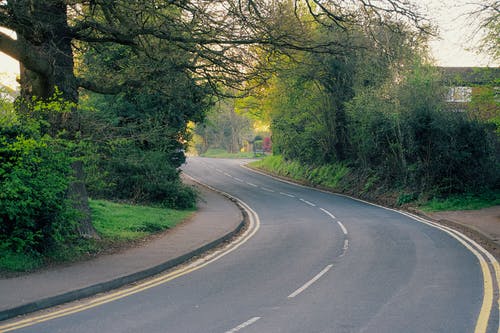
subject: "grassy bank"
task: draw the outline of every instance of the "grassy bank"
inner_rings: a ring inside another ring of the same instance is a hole
[[[250,163],[250,166],[279,176],[290,178],[297,181],[315,186],[326,187],[337,191],[341,190],[341,186],[340,182],[349,172],[349,168],[341,164],[334,164],[318,167],[308,167],[294,161],[284,161],[282,157],[278,155],[279,156],[268,156],[260,160]]]
[[[193,214],[194,210],[175,210],[171,209],[121,204],[100,200],[91,200],[90,204],[94,226],[101,238],[100,240],[79,240],[70,247],[55,250],[45,256],[17,253],[6,250],[0,250],[0,271],[7,272],[17,272],[30,271],[52,263],[76,261],[106,250],[111,246],[116,247],[125,246],[130,243],[173,227]]]
[[[334,164],[318,167],[309,167],[294,161],[286,161],[279,156],[268,156],[261,160],[250,163],[250,166],[275,175],[291,179],[301,183],[355,196],[361,198],[379,202],[386,205],[395,206],[408,203],[426,211],[466,210],[477,209],[500,205],[500,191],[491,191],[482,193],[454,195],[446,198],[433,198],[429,200],[423,200],[417,197],[409,196],[405,191],[395,188],[387,188],[387,185],[378,186],[376,177],[356,174],[355,171],[342,164]]]

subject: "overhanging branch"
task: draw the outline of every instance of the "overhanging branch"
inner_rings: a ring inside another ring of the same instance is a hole
[[[91,81],[85,78],[77,78],[77,83],[78,87],[97,93],[107,95],[115,95],[120,93],[124,91],[126,87],[139,87],[141,84],[141,82],[132,80],[119,84],[111,84],[100,82]]]
[[[11,57],[20,62],[28,69],[32,71],[43,75],[47,75],[51,70],[49,61],[47,60],[46,56],[26,43],[22,43],[22,39],[14,39],[7,35],[6,33],[0,32],[0,50]]]

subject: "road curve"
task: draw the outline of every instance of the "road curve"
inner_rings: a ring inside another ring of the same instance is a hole
[[[183,169],[194,178],[240,199],[255,211],[260,221],[260,229],[236,250],[203,267],[132,295],[18,330],[22,332],[306,332],[499,332],[498,264],[480,248],[450,231],[442,230],[400,213],[348,198],[282,182],[241,168],[241,161],[190,158]]]

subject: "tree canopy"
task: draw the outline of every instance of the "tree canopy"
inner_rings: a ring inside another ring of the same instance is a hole
[[[422,30],[426,28],[422,16],[405,0],[388,0],[382,1],[366,0],[325,2],[317,0],[272,1],[255,0],[181,1],[59,0],[2,0],[0,4],[0,26],[13,30],[17,33],[17,41],[4,33],[0,33],[0,50],[20,61],[23,67],[22,76],[24,94],[48,97],[56,84],[68,99],[76,100],[78,87],[104,93],[119,91],[123,85],[137,84],[140,78],[135,77],[109,82],[96,80],[74,70],[75,64],[74,55],[89,48],[106,43],[118,44],[146,51],[150,57],[161,59],[162,52],[151,53],[151,47],[163,41],[170,47],[190,53],[190,62],[184,65],[194,75],[215,85],[220,82],[229,85],[241,82],[242,76],[250,77],[258,74],[259,60],[248,46],[255,45],[265,47],[268,51],[290,49],[325,51],[336,45],[336,42],[326,41],[316,43],[308,37],[303,28],[312,18],[324,25],[345,28],[352,24],[362,24],[365,13],[375,14],[382,23],[389,17],[400,17]]]

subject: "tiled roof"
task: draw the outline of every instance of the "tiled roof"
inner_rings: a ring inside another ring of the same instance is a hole
[[[499,84],[500,80],[500,67],[438,67],[442,74],[444,83],[448,85],[461,86],[469,86],[491,84],[495,83]]]

